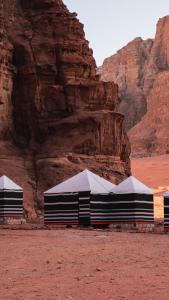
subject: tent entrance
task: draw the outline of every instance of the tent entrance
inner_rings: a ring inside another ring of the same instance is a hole
[[[79,206],[78,215],[79,225],[84,226],[90,226],[90,193],[88,192],[80,192],[79,195]]]

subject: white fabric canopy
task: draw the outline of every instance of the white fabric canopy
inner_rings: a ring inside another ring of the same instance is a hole
[[[153,194],[153,191],[145,185],[139,181],[139,180],[132,176],[129,177],[123,181],[113,189],[111,191],[112,193],[119,194],[134,194],[132,193],[139,194]]]
[[[59,184],[49,190],[44,193],[46,194],[64,193],[83,192],[88,191],[94,194],[107,194],[109,193],[111,189],[115,187],[115,185],[86,169],[86,170],[83,171],[74,176],[67,180],[62,183]]]
[[[167,191],[163,194],[164,196],[165,197],[169,197],[169,191]]]
[[[116,187],[116,185],[109,181],[103,178],[88,170],[86,170],[88,173],[89,174],[100,184],[109,192],[114,188]]]
[[[4,175],[0,177],[0,190],[15,190],[22,191],[22,188],[11,180],[12,179],[10,179],[6,176]]]

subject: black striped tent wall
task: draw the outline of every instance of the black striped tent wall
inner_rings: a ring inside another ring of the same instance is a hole
[[[22,191],[14,190],[1,190],[0,193],[0,217],[1,219],[6,218],[22,218],[23,214],[23,193]]]
[[[96,215],[91,215],[91,199],[94,199],[95,194],[101,195],[102,194],[106,194],[105,196],[106,198],[110,190],[115,187],[115,185],[86,169],[61,183],[55,186],[44,193],[44,216],[45,224],[58,224],[62,225],[67,224],[89,226],[91,223],[91,219],[96,217],[97,212],[93,213]],[[97,220],[102,221],[101,217]]]
[[[45,194],[44,203],[44,220],[45,224],[50,225],[90,225],[90,192],[79,192],[81,193],[53,194]]]
[[[81,192],[78,194],[79,200],[79,209],[78,213],[79,217],[79,225],[89,226],[90,224],[90,192]]]
[[[124,194],[120,195],[111,194],[107,195],[91,195],[91,225],[100,224],[126,223],[131,223],[148,222],[152,223],[154,220],[153,199],[153,195],[135,194]]]
[[[111,212],[108,195],[93,195],[88,192],[79,192],[81,193],[65,194],[45,194],[44,203],[44,221],[46,225],[78,225],[87,226],[97,224],[109,224],[109,215]],[[101,206],[100,201],[106,203],[106,209],[100,213]],[[109,211],[107,214],[107,210]]]
[[[110,197],[111,217],[111,223],[153,223],[154,221],[154,212],[153,195],[141,194],[121,194],[117,195],[115,194],[110,195]]]
[[[130,176],[124,180],[112,190],[113,194],[109,197],[112,199],[112,209],[114,222],[119,223],[124,223],[128,224],[133,223],[133,224],[140,223],[154,223],[154,215],[153,194],[153,190],[148,187],[136,178],[134,176]]]
[[[169,195],[164,195],[164,228],[165,230],[169,230]]]
[[[100,225],[104,224],[109,225],[112,220],[112,213],[110,197],[108,194],[92,194],[90,200],[90,211],[91,225]]]
[[[67,194],[45,194],[44,199],[44,223],[47,225],[78,225],[78,213],[79,209],[78,202],[79,201],[77,193],[69,193]]]

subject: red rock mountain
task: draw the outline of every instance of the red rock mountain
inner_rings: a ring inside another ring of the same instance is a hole
[[[151,50],[153,43],[151,39],[144,41],[140,38],[136,38],[126,46],[120,50],[114,55],[109,58],[105,59],[105,60],[101,69],[101,78],[105,81],[113,81],[117,83],[119,87],[120,97],[122,98],[122,102],[120,103],[119,108],[120,112],[124,113],[126,117],[125,120],[125,125],[127,130],[131,128],[140,121],[142,117],[146,111],[146,91],[144,89],[145,78],[145,74],[150,55]]]
[[[141,156],[145,155],[160,154],[164,154],[169,153],[169,15],[159,20],[157,27],[157,31],[153,46],[146,76],[146,81],[149,81],[152,86],[147,95],[147,112],[140,122],[136,126],[131,129],[129,133],[132,145],[133,150],[133,154]]]
[[[106,59],[102,67],[102,79],[107,80],[114,80],[119,86],[120,94],[123,100],[119,107],[121,112],[125,113],[128,117],[126,119],[126,128],[129,129],[133,127],[129,132],[129,136],[131,141],[133,155],[138,156],[143,156],[155,154],[163,154],[169,152],[169,83],[169,16],[160,19],[157,25],[157,31],[154,41],[150,40],[144,41],[142,39],[138,38],[133,41],[110,58]]]
[[[5,174],[13,179],[24,188],[24,205],[28,216],[33,219],[36,215],[35,210],[41,209],[43,205],[43,191],[81,170],[87,168],[115,181],[130,174],[130,164],[129,160],[130,146],[126,135],[123,129],[123,115],[115,111],[120,101],[117,85],[112,82],[102,82],[96,74],[96,64],[84,34],[83,26],[77,18],[76,13],[70,13],[61,0],[0,0],[0,64],[1,68],[0,85],[0,175]]]

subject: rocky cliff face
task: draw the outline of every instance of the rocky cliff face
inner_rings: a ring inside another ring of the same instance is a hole
[[[145,77],[148,62],[150,57],[150,53],[152,48],[153,42],[151,39],[144,41],[140,38],[136,38],[126,46],[120,50],[114,55],[109,58],[105,59],[102,68],[101,74],[101,78],[105,81],[113,81],[117,83],[119,87],[120,97],[123,99],[119,106],[119,111],[126,115],[125,126],[127,130],[131,128],[140,121],[142,117],[145,113],[147,108],[146,99],[146,93],[144,89]],[[149,86],[146,88],[149,89]]]
[[[102,67],[102,80],[112,80],[119,84],[120,95],[123,100],[119,106],[119,110],[126,115],[126,128],[130,130],[129,135],[132,146],[132,152],[134,156],[144,156],[148,155],[168,153],[169,150],[168,145],[168,114],[169,96],[168,83],[169,61],[169,16],[159,19],[156,35],[154,40],[149,40],[143,41],[142,39],[138,38],[133,41],[110,58],[106,59]]]
[[[132,150],[134,156],[150,156],[153,154],[164,154],[169,153],[169,71],[158,72],[152,88],[147,99],[147,112],[140,122],[128,132],[132,143]]]
[[[129,131],[131,141],[134,155],[141,156],[156,154],[162,154],[169,153],[169,15],[159,20],[157,27],[157,31],[152,49],[150,58],[149,63],[147,69],[145,80],[146,84],[145,87],[146,89],[148,85],[151,86],[147,94],[147,112],[143,118],[140,123],[139,123]]]
[[[57,183],[81,170],[86,167],[102,175],[115,181],[130,174],[130,165],[129,161],[130,147],[127,137],[123,129],[123,116],[115,110],[120,101],[118,94],[118,88],[116,84],[108,82],[101,82],[96,74],[96,68],[95,61],[84,35],[83,26],[76,17],[76,13],[70,13],[61,0],[0,0],[0,45],[1,49],[0,56],[1,77],[0,86],[0,157],[1,161],[0,173],[8,175],[25,189],[24,204],[29,217],[33,219],[36,215],[35,210],[42,207],[43,199],[42,192]]]

